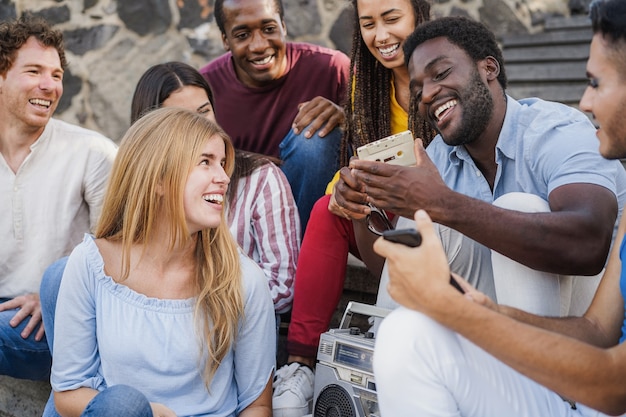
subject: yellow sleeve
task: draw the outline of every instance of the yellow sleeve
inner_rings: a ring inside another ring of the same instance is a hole
[[[339,172],[338,170],[330,182],[328,183],[325,194],[327,195],[332,194],[333,189],[336,183],[338,182],[340,174],[340,170]]]

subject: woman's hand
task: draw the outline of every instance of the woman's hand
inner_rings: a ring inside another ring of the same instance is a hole
[[[328,210],[335,215],[351,220],[359,220],[363,219],[366,215],[359,213],[353,212],[349,210],[342,207],[338,204],[335,195],[336,189],[334,186],[330,199],[328,206]]]

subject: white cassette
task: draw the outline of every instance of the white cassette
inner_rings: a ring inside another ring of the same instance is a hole
[[[397,134],[386,137],[358,148],[357,155],[359,159],[384,162],[391,164],[407,166],[415,165],[416,161],[413,148],[414,140],[412,133],[408,130]]]

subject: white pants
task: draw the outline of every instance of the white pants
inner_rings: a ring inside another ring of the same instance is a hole
[[[576,277],[553,274],[534,270],[491,250],[456,231],[448,227],[435,224],[452,271],[464,277],[472,285],[500,304],[509,305],[542,316],[581,316],[586,310],[594,295],[602,274]],[[509,193],[494,201],[494,205],[523,212],[550,212],[549,203],[535,195],[522,193]],[[388,273],[385,265],[382,273],[377,302],[378,306],[390,309],[397,307],[397,303],[391,299],[387,291]],[[414,227],[414,221],[400,217],[396,228]]]
[[[546,273],[534,270],[512,260],[492,250],[491,257],[495,287],[498,303],[515,307],[542,316],[582,316],[590,304],[601,279],[602,273],[595,276],[570,276]],[[525,212],[550,212],[549,203],[535,195],[520,193],[509,193],[495,200],[493,204],[499,207]]]
[[[442,326],[423,314],[401,307],[392,312],[383,320],[377,335],[374,356],[374,371],[381,417],[558,417],[571,416],[598,417],[606,415],[577,404],[576,411],[558,395],[512,369],[459,335]]]

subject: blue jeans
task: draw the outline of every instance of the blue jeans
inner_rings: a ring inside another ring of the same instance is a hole
[[[40,290],[40,300],[42,312],[42,317],[50,353],[53,351],[53,336],[55,312],[56,304],[59,288],[68,257],[64,257],[56,261],[47,268],[43,275]],[[43,413],[43,417],[60,417],[54,408],[53,394],[51,393]]]
[[[59,288],[68,257],[63,257],[49,266],[44,273],[40,287],[40,300],[45,331],[50,352],[52,353],[53,349],[54,326],[55,312],[56,305]]]
[[[129,417],[154,417],[148,400],[141,392],[129,386],[123,385],[115,385],[100,392],[90,401],[80,417],[116,417],[120,416]],[[45,408],[42,417],[60,417],[53,405],[52,394]]]
[[[0,374],[22,379],[37,380],[46,380],[49,378],[52,359],[45,336],[41,341],[35,341],[35,335],[39,327],[36,327],[34,331],[26,339],[22,338],[21,333],[28,323],[31,317],[25,318],[17,327],[12,327],[9,323],[19,309],[12,309],[0,312]],[[0,298],[0,303],[11,300],[7,298]]]
[[[280,157],[283,162],[281,169],[289,181],[299,212],[301,223],[301,230],[303,236],[313,206],[318,199],[324,195],[326,187],[339,167],[339,149],[342,133],[340,129],[336,128],[324,137],[320,138],[317,133],[307,140],[304,135],[306,128],[296,135],[292,128],[282,141],[279,147],[280,151]]]

